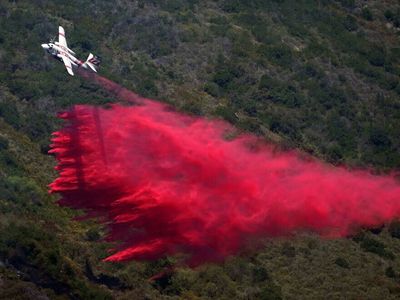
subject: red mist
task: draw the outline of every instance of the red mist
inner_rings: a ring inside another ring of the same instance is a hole
[[[64,128],[54,134],[52,150],[58,161],[59,177],[50,186],[51,192],[61,194],[60,204],[87,211],[88,216],[96,216],[109,227],[108,240],[118,242],[119,246],[107,260],[112,261],[155,259],[166,255],[183,254],[191,266],[207,261],[218,261],[251,245],[259,245],[266,237],[286,235],[305,230],[315,232],[323,236],[338,237],[350,234],[361,227],[375,226],[400,216],[400,183],[392,176],[375,176],[366,171],[349,171],[344,168],[334,167],[312,159],[305,159],[296,151],[283,152],[249,134],[241,135],[232,140],[225,137],[235,129],[226,122],[184,115],[161,103],[143,98],[100,76],[92,75],[92,79],[122,99],[134,102],[132,106],[112,105],[109,109],[84,105],[75,106],[60,115],[66,122]]]

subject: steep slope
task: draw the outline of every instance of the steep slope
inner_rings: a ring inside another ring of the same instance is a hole
[[[147,279],[170,266],[173,258],[147,263],[109,264],[100,261],[106,254],[106,245],[100,241],[103,231],[94,221],[79,223],[70,219],[79,213],[60,208],[48,194],[46,185],[55,177],[53,157],[46,156],[50,135],[59,125],[54,113],[75,103],[105,104],[115,99],[97,86],[79,77],[68,77],[63,66],[43,53],[39,45],[55,34],[59,23],[65,27],[69,44],[82,58],[90,51],[102,57],[101,73],[145,96],[157,98],[189,113],[223,118],[242,129],[256,133],[285,147],[299,148],[331,163],[373,167],[379,171],[395,169],[400,166],[400,73],[399,48],[400,7],[397,1],[333,1],[245,0],[225,1],[170,0],[136,1],[35,1],[0,1],[0,187],[0,296],[7,299],[19,296],[23,299],[70,298],[209,298],[277,299],[282,298],[396,298],[399,294],[400,265],[397,258],[400,253],[399,225],[395,223],[384,228],[360,233],[358,237],[334,241],[321,240],[311,234],[304,234],[292,240],[271,240],[262,251],[231,259],[221,266],[205,266],[192,270],[182,267],[151,282]]]

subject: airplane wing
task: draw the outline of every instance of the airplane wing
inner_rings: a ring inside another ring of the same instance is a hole
[[[66,40],[64,28],[61,26],[59,26],[59,43],[60,45],[66,47],[64,48],[68,48]]]
[[[61,57],[69,74],[72,76],[74,76],[74,74],[72,68],[70,59],[63,55],[61,55]]]

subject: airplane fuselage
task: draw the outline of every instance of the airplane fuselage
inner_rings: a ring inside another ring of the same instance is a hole
[[[62,55],[67,57],[71,62],[74,66],[78,66],[79,67],[81,66],[87,69],[87,67],[88,66],[84,65],[84,62],[78,59],[71,54],[68,49],[67,49],[61,45],[58,45],[54,43],[50,43],[46,44],[41,44],[42,48],[46,49],[47,52],[57,59],[62,61],[61,57]]]

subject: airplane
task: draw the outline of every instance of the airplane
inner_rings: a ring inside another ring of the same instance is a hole
[[[100,64],[99,58],[90,53],[86,61],[84,62],[78,59],[74,56],[75,52],[68,48],[64,28],[61,26],[59,26],[59,37],[58,42],[52,40],[48,43],[43,44],[40,46],[44,49],[55,58],[63,62],[68,72],[72,77],[74,74],[72,66],[81,67],[92,70],[97,73],[96,67]]]

